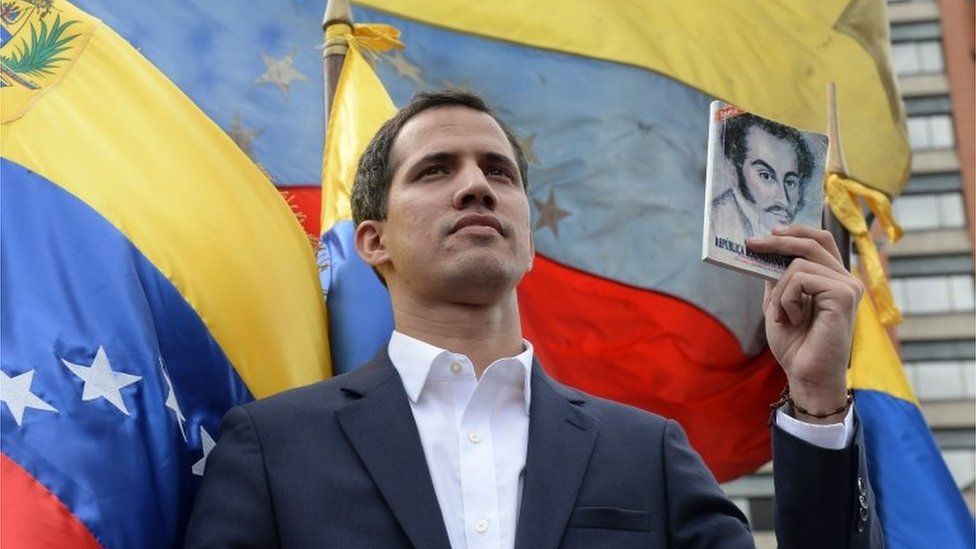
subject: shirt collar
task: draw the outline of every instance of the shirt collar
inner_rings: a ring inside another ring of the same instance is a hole
[[[455,354],[461,356],[465,356],[441,348],[394,330],[391,336],[388,346],[388,353],[392,363],[400,375],[406,392],[411,401],[416,403],[430,374],[433,364],[443,356]],[[496,360],[492,365],[500,361],[511,360],[517,361],[524,368],[523,385],[523,393],[525,414],[529,414],[531,399],[531,371],[534,353],[534,348],[530,342],[523,339],[524,350],[516,356]]]

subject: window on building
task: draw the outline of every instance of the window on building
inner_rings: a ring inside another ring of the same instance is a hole
[[[911,41],[922,41],[931,40],[940,41],[942,34],[942,30],[938,18],[932,19],[895,23],[890,26],[890,39],[892,43],[899,43]],[[931,0],[921,0],[930,2],[931,4]]]
[[[936,115],[914,116],[907,118],[910,147],[914,150],[920,150],[952,147],[954,143],[951,118],[948,114],[940,114]]]
[[[895,278],[891,280],[891,289],[897,305],[905,314],[941,314],[959,312],[968,312],[974,310],[974,298],[973,275],[959,275],[928,276],[904,278]]]
[[[971,361],[976,360],[976,342],[971,338],[953,339],[929,341],[902,341],[900,347],[900,353],[903,359],[908,362],[917,361],[944,360],[966,360]]]
[[[923,402],[968,399],[976,398],[976,361],[964,361],[931,361],[905,362],[905,369],[906,375],[917,397]]]
[[[939,114],[947,114],[951,112],[951,102],[948,95],[930,95],[932,96],[906,97],[903,98],[907,115],[912,116]]]
[[[941,173],[913,174],[907,186],[904,190],[905,194],[914,194],[958,191],[961,187],[960,175],[958,171]]]
[[[968,253],[956,253],[954,254],[942,254],[930,256],[898,256],[889,258],[888,271],[890,277],[899,278],[906,278],[918,276],[965,274],[973,273],[975,266],[972,254]]]
[[[906,362],[917,361],[944,360],[966,360],[971,361],[976,360],[976,342],[971,338],[953,339],[929,341],[902,341],[899,349],[902,357]]]
[[[896,199],[893,205],[895,217],[905,230],[921,230],[955,228],[961,228],[965,226],[965,215],[962,196],[958,191],[948,193],[938,193],[907,195]]]
[[[944,71],[944,60],[941,47],[941,42],[937,40],[926,40],[922,41],[913,41],[901,42],[892,44],[892,63],[895,73],[899,75],[911,75],[940,73]]]

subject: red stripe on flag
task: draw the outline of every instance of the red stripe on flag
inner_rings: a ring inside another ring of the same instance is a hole
[[[2,483],[0,494],[0,547],[6,549],[33,548],[49,548],[96,549],[101,547],[85,525],[53,494],[5,454],[0,454],[0,476]]]
[[[786,379],[768,349],[757,357],[745,357],[735,336],[713,316],[678,298],[620,284],[569,268],[537,254],[533,269],[518,286],[524,336],[536,345],[536,352],[550,374],[560,381],[595,395],[632,405],[679,421],[695,447],[720,482],[751,472],[770,459],[771,451],[768,426],[768,404],[777,399]]]
[[[318,240],[320,231],[321,186],[282,186],[277,188],[280,193],[289,205],[308,235]]]

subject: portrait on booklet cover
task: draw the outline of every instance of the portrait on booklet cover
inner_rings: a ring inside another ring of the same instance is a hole
[[[764,118],[718,101],[711,103],[706,180],[706,193],[703,235],[703,260],[770,279],[777,279],[789,264],[790,258],[778,255],[755,253],[745,246],[746,238],[770,235],[774,227],[797,223],[820,228],[823,203],[823,180],[828,139],[826,135],[802,130]]]

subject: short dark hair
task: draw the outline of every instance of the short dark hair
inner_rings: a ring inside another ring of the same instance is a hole
[[[794,128],[774,122],[750,113],[745,113],[726,119],[723,137],[724,155],[733,162],[741,183],[742,173],[742,168],[748,149],[746,139],[748,131],[751,127],[757,127],[775,137],[790,142],[797,156],[797,163],[801,186],[800,200],[798,204],[798,210],[803,204],[803,191],[813,173],[815,165],[814,158],[802,134]],[[748,199],[752,200],[752,196],[747,189],[743,189]]]
[[[528,185],[527,172],[528,168],[524,153],[513,132],[488,106],[484,99],[475,93],[464,89],[448,88],[443,90],[417,93],[406,106],[399,110],[395,116],[382,125],[362,154],[351,192],[351,205],[353,220],[356,225],[365,220],[385,220],[387,213],[388,196],[393,174],[390,155],[395,139],[405,124],[416,115],[428,109],[446,106],[461,106],[485,113],[492,117],[502,129],[513,149],[524,188]]]

